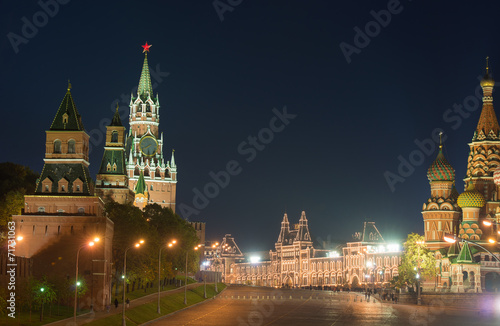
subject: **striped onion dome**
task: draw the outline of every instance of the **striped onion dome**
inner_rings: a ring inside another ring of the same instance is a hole
[[[500,185],[500,166],[496,168],[493,174],[494,183],[497,185]]]
[[[457,200],[458,205],[462,208],[467,207],[473,207],[480,208],[484,206],[485,204],[485,199],[483,195],[475,188],[471,180],[469,183],[467,190],[461,194],[460,195]]]
[[[442,152],[442,146],[440,146],[439,152],[435,160],[431,165],[428,170],[427,174],[429,181],[453,181],[455,178],[455,171],[451,165],[447,161]]]

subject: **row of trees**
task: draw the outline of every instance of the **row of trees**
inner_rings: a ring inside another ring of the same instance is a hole
[[[24,205],[24,195],[34,193],[37,179],[39,176],[28,167],[9,162],[0,163],[0,242],[6,239],[6,234],[8,222],[12,221],[12,215],[19,215]]]
[[[49,314],[52,314],[52,305],[56,303],[59,310],[61,305],[71,306],[74,295],[75,287],[74,280],[69,279],[53,278],[50,279],[46,276],[39,279],[31,277],[24,281],[21,281],[16,284],[16,306],[18,310],[16,310],[16,315],[20,315],[23,311],[29,311],[31,322],[31,317],[32,311],[40,311],[40,321],[43,321],[43,309],[44,305],[49,305]],[[0,290],[0,315],[4,316],[9,312],[6,308],[9,306],[6,301],[8,291],[4,288]],[[77,297],[80,298],[89,290],[83,278],[79,280],[79,285],[77,288]],[[61,314],[58,310],[57,315]]]
[[[145,245],[137,249],[130,249],[127,254],[127,283],[140,282],[147,285],[157,279],[158,271],[158,253],[161,248],[165,248],[162,252],[161,271],[163,278],[172,278],[179,271],[185,271],[185,264],[186,252],[188,256],[188,271],[196,271],[199,263],[199,253],[193,250],[199,240],[193,227],[169,208],[164,208],[157,204],[147,205],[143,211],[130,204],[120,204],[109,200],[105,207],[108,216],[114,223],[113,252],[113,266],[115,267],[114,284],[121,284],[123,272],[124,254],[125,250],[141,239],[145,239]],[[176,245],[167,249],[166,244],[176,239]],[[115,296],[118,295],[118,286],[115,286]]]

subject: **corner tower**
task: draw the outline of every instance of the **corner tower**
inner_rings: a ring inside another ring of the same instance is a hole
[[[95,310],[102,310],[106,305],[111,303],[110,291],[112,266],[112,243],[114,223],[104,215],[104,204],[100,197],[94,195],[94,185],[89,173],[89,136],[84,130],[83,124],[71,94],[71,85],[69,84],[66,93],[46,134],[44,167],[36,185],[35,195],[24,196],[25,207],[22,215],[12,216],[16,229],[16,235],[24,237],[21,243],[16,248],[16,255],[33,259],[33,276],[38,277],[45,275],[52,275],[65,280],[69,274],[75,276],[76,252],[90,240],[99,237],[98,244],[91,249],[82,250],[79,262],[80,276],[95,288],[81,300],[81,305],[93,301]]]
[[[117,202],[121,204],[130,203],[134,202],[134,192],[129,189],[128,177],[125,164],[125,128],[122,124],[117,108],[110,125],[106,127],[106,140],[103,157],[99,171],[96,177],[96,194],[104,200],[109,199]]]
[[[131,96],[129,121],[130,127],[129,135],[126,144],[126,168],[129,181],[129,187],[134,193],[142,173],[145,185],[148,195],[147,202],[140,205],[156,203],[164,207],[170,207],[175,213],[176,196],[177,170],[173,150],[170,161],[165,160],[163,153],[163,133],[159,134],[160,108],[158,94],[154,98],[148,63],[148,53],[151,45],[143,45],[144,60],[136,97]]]
[[[455,180],[455,170],[448,162],[445,157],[442,150],[443,146],[440,140],[439,151],[435,160],[428,169],[427,175],[430,183],[431,191],[431,197],[423,205],[422,212],[424,223],[425,240],[429,249],[434,250],[450,246],[443,240],[443,233],[451,233],[455,234],[457,232],[460,215],[460,209],[457,204],[457,200],[458,194],[454,186]]]

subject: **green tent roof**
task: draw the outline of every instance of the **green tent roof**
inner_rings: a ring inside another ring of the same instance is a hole
[[[135,194],[141,194],[145,195],[146,191],[147,191],[146,184],[144,178],[143,171],[141,171],[140,174],[138,181],[135,188]]]
[[[473,258],[471,251],[467,242],[466,241],[463,245],[459,255],[457,259],[457,263],[474,263]]]
[[[112,119],[110,126],[123,126],[118,110],[118,106],[117,104],[116,110]]]
[[[81,117],[78,112],[75,104],[72,97],[70,89],[71,89],[71,85],[69,85],[66,93],[62,101],[54,119],[50,128],[50,130],[61,130],[68,131],[66,130],[75,131],[83,131],[84,127],[81,120]]]
[[[152,98],[153,94],[153,88],[151,82],[150,74],[149,69],[147,57],[147,53],[146,52],[144,59],[144,61],[140,79],[138,87],[138,94],[142,99],[147,98],[148,94],[148,92]]]

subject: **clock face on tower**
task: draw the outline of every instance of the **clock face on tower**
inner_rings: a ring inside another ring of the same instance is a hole
[[[139,145],[141,151],[143,155],[148,156],[154,156],[158,148],[158,144],[155,138],[150,136],[147,136],[142,138]]]

